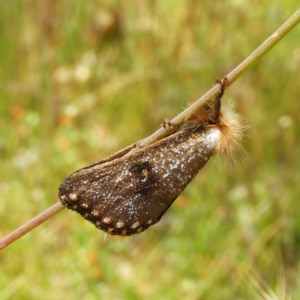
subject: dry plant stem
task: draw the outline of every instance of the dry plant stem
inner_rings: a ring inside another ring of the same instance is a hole
[[[231,72],[223,77],[227,77],[227,86],[231,85],[235,81],[252,66],[273,47],[289,32],[300,22],[300,9],[299,9],[284,23],[270,36],[244,60],[235,68]],[[219,86],[220,85],[216,84],[201,97],[186,109],[179,114],[173,119],[171,121],[172,124],[178,125],[182,124],[186,118],[194,112],[199,110],[202,105],[217,94],[219,90]],[[155,132],[151,135],[146,138],[139,143],[142,147],[150,144],[168,135],[169,134],[169,130],[165,128],[161,128]]]
[[[227,86],[231,85],[235,81],[272,48],[276,44],[290,31],[300,22],[300,8],[295,13],[268,38],[242,62],[228,74],[223,77],[227,77]],[[0,240],[0,249],[4,248],[8,245],[50,218],[65,207],[59,202],[56,203],[45,211],[34,218]],[[182,124],[187,117],[197,110],[207,101],[216,95],[219,90],[219,84],[216,84],[201,97],[185,110],[170,121],[176,125]],[[170,129],[162,127],[151,135],[139,142],[139,146],[146,146],[166,136],[170,133]]]
[[[9,244],[13,242],[36,227],[50,218],[63,209],[65,207],[59,202],[58,202],[53,205],[38,215],[9,234],[0,240],[0,249],[2,249],[9,245]]]

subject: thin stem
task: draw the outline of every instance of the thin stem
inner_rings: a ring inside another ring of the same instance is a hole
[[[0,249],[4,248],[13,242],[33,229],[43,223],[50,218],[63,209],[65,207],[59,202],[58,202],[53,205],[32,219],[4,237],[0,240]]]
[[[227,77],[227,86],[232,84],[235,81],[253,65],[283,38],[290,31],[300,22],[300,8],[295,13],[268,38],[244,60],[234,69],[224,77]],[[50,218],[65,207],[59,202],[58,202],[17,229],[1,239],[0,240],[0,249],[2,249],[36,227]],[[201,97],[190,106],[175,117],[171,122],[174,124],[182,124],[187,117],[195,112],[207,101],[216,95],[219,90],[219,86],[217,83]],[[146,146],[166,136],[170,133],[168,128],[160,128],[151,135],[144,139],[139,144],[142,146]]]
[[[291,31],[300,21],[300,9],[298,9],[293,15],[272,34],[257,48],[248,56],[235,68],[231,72],[223,77],[227,77],[227,86],[231,85],[235,81],[259,60],[263,56]],[[206,102],[217,94],[219,90],[219,86],[220,85],[216,84],[202,96],[186,109],[176,116],[171,122],[178,125],[182,124],[186,118],[195,112]],[[168,135],[170,131],[166,128],[161,128],[140,142],[141,145],[144,146],[148,145]]]

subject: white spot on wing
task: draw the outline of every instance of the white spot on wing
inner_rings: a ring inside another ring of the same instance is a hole
[[[84,202],[82,204],[81,202],[81,207],[86,208],[88,208],[88,203]]]
[[[122,221],[118,221],[116,224],[117,229],[118,228],[122,228],[124,226],[124,222]]]
[[[111,217],[107,217],[103,218],[102,222],[108,224],[111,222]]]
[[[97,209],[93,209],[91,213],[93,216],[99,216],[100,213],[99,212]]]
[[[139,222],[136,222],[132,224],[131,228],[133,229],[137,228],[140,224]]]
[[[76,201],[78,197],[79,196],[75,193],[70,193],[69,195],[69,199],[73,201]]]

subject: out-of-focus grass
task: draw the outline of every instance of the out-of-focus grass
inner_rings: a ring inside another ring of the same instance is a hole
[[[296,1],[141,1],[80,1],[14,1],[0,2],[0,158],[0,234],[4,235],[57,201],[57,185],[70,173],[146,136],[158,127],[164,118],[171,118],[199,96],[247,55],[297,8]],[[245,150],[238,162],[222,167],[212,160],[178,199],[159,224],[140,235],[122,239],[109,237],[70,211],[64,211],[42,226],[1,252],[0,299],[272,299],[299,298],[300,178],[300,106],[299,101],[300,55],[299,28],[291,33],[257,65],[226,92],[225,99],[234,98],[245,123],[250,125],[243,144]]]

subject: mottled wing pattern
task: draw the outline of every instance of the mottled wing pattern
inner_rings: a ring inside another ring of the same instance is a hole
[[[77,171],[64,180],[59,189],[59,196],[62,203],[69,208],[76,211],[99,228],[111,234],[122,235],[129,235],[141,232],[159,221],[164,213],[191,180],[204,165],[213,153],[214,149],[213,137],[209,138],[209,133],[218,130],[213,126],[194,126],[196,127],[183,129],[147,147],[141,148],[122,157],[96,164]]]

